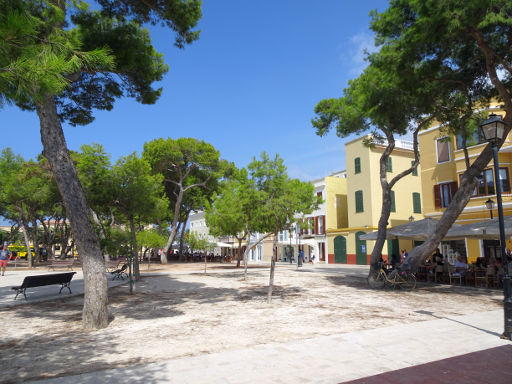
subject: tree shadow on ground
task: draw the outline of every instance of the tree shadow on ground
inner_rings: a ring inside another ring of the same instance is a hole
[[[353,276],[341,275],[324,276],[324,279],[334,285],[342,286],[359,289],[364,290],[374,290],[369,287],[366,277]]]
[[[492,296],[500,293],[499,291],[485,288],[477,288],[464,286],[452,285],[437,284],[425,282],[417,282],[416,288],[413,290],[409,290],[388,288],[374,289],[369,286],[366,277],[352,276],[325,276],[326,280],[335,285],[344,286],[363,290],[376,291],[383,291],[400,293],[413,292],[427,295],[431,293],[437,293],[449,295],[460,295],[462,294],[466,296],[479,297]],[[500,302],[500,299],[490,299],[493,301]]]
[[[111,337],[105,334],[101,335],[72,330],[65,334],[50,332],[40,335],[18,339],[4,339],[0,340],[1,359],[4,363],[0,377],[0,383],[12,383],[25,382],[29,380],[39,380],[68,375],[71,369],[74,374],[112,368],[113,365],[102,359],[104,355],[118,353],[120,346],[122,349],[122,339],[118,337]],[[123,364],[130,365],[139,363],[137,358]],[[47,368],[51,366],[51,371]]]
[[[454,319],[443,316],[436,316],[434,312],[423,310],[418,310],[414,312],[421,314],[428,315],[429,315],[437,319],[442,319],[450,321],[466,326],[473,328],[491,335],[500,337],[501,335],[495,332],[487,330],[483,328],[479,327]]]

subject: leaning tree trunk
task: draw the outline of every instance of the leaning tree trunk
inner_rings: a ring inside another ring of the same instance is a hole
[[[84,192],[78,178],[76,170],[69,153],[57,112],[55,101],[53,97],[49,96],[40,101],[36,102],[36,108],[40,120],[41,140],[44,148],[43,155],[48,159],[70,221],[78,252],[82,261],[84,278],[84,301],[82,322],[84,329],[94,329],[105,328],[108,324],[108,312],[107,307],[108,297],[104,261],[102,256],[99,242],[89,216],[90,210],[87,204]]]
[[[275,265],[275,261],[277,258],[277,245],[278,235],[278,231],[277,228],[274,232],[273,247],[273,253],[271,263],[270,273],[269,284],[267,300],[267,303],[271,303],[274,279]]]

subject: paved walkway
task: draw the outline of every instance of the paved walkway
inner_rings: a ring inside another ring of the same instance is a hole
[[[10,288],[21,285],[25,276],[57,273],[62,272],[68,272],[68,269],[59,269],[56,271],[48,271],[40,268],[35,270],[19,269],[15,269],[9,265],[7,270],[4,276],[0,276],[0,307],[7,307],[37,302],[54,300],[60,298],[70,297],[68,289],[64,288],[59,296],[60,285],[55,285],[31,288],[26,289],[27,300],[21,295],[15,300],[15,291]],[[77,272],[73,277],[71,284],[72,295],[83,295],[84,291],[84,287],[83,274],[81,268],[72,270]],[[109,277],[108,282],[108,288],[122,284],[128,281],[116,280],[112,281]]]
[[[431,320],[362,331],[305,339],[291,342],[260,345],[248,348],[195,356],[124,368],[115,369],[47,380],[39,383],[178,383],[182,384],[193,383],[324,383],[334,384],[360,379],[353,384],[421,383],[512,384],[512,343],[499,338],[503,328],[503,311],[492,311],[462,316],[438,317],[433,312]],[[443,376],[451,380],[442,381]]]

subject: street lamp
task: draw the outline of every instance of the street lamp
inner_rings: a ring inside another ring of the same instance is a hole
[[[413,222],[415,219],[412,215],[407,219],[411,222]]]
[[[505,125],[499,116],[492,113],[480,126],[485,139],[492,145],[494,165],[494,172],[498,210],[500,235],[501,252],[504,274],[503,278],[504,300],[504,331],[501,337],[510,340],[512,339],[512,300],[507,256],[505,252],[506,243],[505,242],[505,235],[503,214],[502,199],[501,195],[502,191],[502,186],[499,174],[498,149],[498,144],[503,138],[505,130]]]
[[[493,215],[492,211],[495,203],[494,202],[493,200],[489,199],[485,202],[485,204],[487,208],[490,212],[490,218],[493,219]]]

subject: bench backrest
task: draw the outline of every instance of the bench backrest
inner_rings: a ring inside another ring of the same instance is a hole
[[[38,275],[26,276],[23,281],[21,288],[27,288],[41,286],[57,284],[62,284],[69,283],[76,272],[65,272],[67,273],[62,273],[42,275]]]

